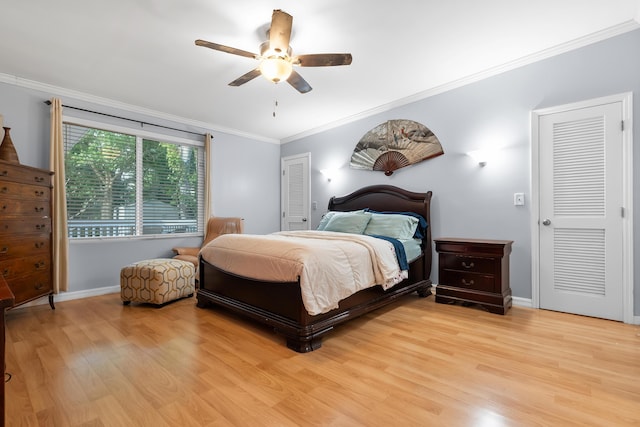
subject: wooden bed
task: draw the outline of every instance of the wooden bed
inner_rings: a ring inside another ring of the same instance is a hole
[[[431,191],[424,193],[417,193],[387,185],[376,185],[363,188],[343,197],[331,197],[328,208],[335,211],[351,211],[366,208],[378,211],[413,212],[422,215],[429,224],[422,242],[423,254],[410,264],[409,277],[386,291],[379,286],[364,289],[341,301],[338,308],[319,315],[309,315],[303,305],[299,282],[265,282],[243,277],[220,270],[200,257],[199,278],[200,282],[197,294],[197,306],[202,308],[214,305],[222,306],[267,325],[286,338],[286,345],[297,352],[309,352],[319,348],[323,336],[337,325],[391,303],[399,297],[415,291],[421,298],[431,294],[432,238],[431,234],[430,211]]]

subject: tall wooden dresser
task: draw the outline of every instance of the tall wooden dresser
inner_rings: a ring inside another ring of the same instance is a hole
[[[4,427],[5,423],[5,383],[7,380],[6,373],[4,369],[5,365],[5,310],[13,305],[14,301],[14,297],[11,291],[8,287],[5,280],[0,275],[0,353],[0,364],[3,368],[3,378],[2,383],[0,386],[0,406],[1,410],[0,427]]]
[[[51,234],[52,227],[51,210],[52,172],[20,164],[0,160],[0,274],[4,277],[15,297],[15,306],[48,295],[51,308],[55,308],[53,301],[53,276]]]

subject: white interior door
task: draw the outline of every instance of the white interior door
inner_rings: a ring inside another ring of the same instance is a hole
[[[282,167],[281,186],[281,202],[282,206],[281,221],[281,230],[305,230],[310,228],[310,153],[305,153],[300,155],[292,156],[283,158],[281,162]]]
[[[624,175],[625,167],[623,156],[623,102],[600,103],[596,101],[591,105],[574,105],[565,110],[559,108],[552,112],[535,115],[538,129],[539,174],[539,304],[541,308],[615,320],[625,320],[624,262],[625,257],[624,235],[625,209],[630,210],[625,204],[625,188],[629,181]]]

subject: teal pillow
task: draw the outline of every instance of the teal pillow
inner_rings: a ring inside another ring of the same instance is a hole
[[[317,229],[321,231],[324,230],[327,225],[332,217],[337,214],[343,215],[344,214],[351,214],[364,213],[364,210],[359,210],[355,211],[349,211],[345,212],[339,211],[330,211],[324,214],[322,217]]]
[[[321,220],[317,228],[317,230],[323,231],[326,226],[331,218],[338,212],[336,211],[330,211],[326,213],[325,213],[321,219]]]
[[[364,231],[364,234],[369,235],[381,235],[401,240],[413,238],[415,232],[418,226],[419,220],[416,218],[411,216],[398,214],[375,214],[374,212]]]
[[[347,233],[358,234],[362,234],[371,218],[371,214],[365,213],[354,213],[350,212],[348,213],[337,213],[332,216],[325,227],[323,231],[330,231]]]

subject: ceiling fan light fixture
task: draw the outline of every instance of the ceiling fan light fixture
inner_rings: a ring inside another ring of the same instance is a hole
[[[293,66],[290,61],[284,58],[276,56],[272,56],[263,59],[260,64],[259,68],[261,73],[266,79],[275,83],[288,79],[293,70]]]

